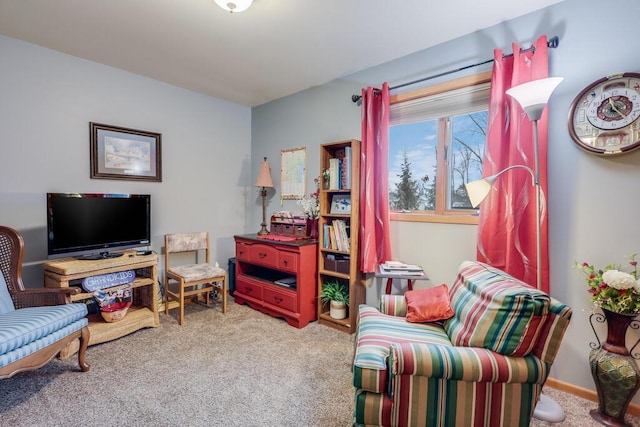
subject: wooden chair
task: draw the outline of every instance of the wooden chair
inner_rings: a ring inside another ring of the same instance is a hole
[[[90,335],[87,317],[87,308],[85,304],[73,304],[70,296],[79,293],[79,288],[25,288],[22,281],[22,266],[24,243],[21,235],[11,227],[0,226],[0,379],[10,377],[21,371],[37,369],[43,366],[75,340],[79,339],[78,361],[81,371],[87,372],[90,368],[85,358]]]
[[[209,306],[210,292],[217,289],[222,298],[222,312],[226,314],[227,302],[227,272],[222,268],[210,264],[210,249],[208,232],[197,232],[195,233],[178,233],[165,235],[165,310],[165,314],[169,313],[171,299],[177,301],[179,310],[179,324],[182,325],[184,321],[184,310],[185,298],[196,297],[204,295],[206,303]],[[175,258],[177,253],[190,253],[194,256],[196,263],[170,266],[170,258]],[[170,280],[176,281],[178,285],[177,291],[172,291],[170,287]],[[205,252],[205,262],[197,263],[201,250]]]

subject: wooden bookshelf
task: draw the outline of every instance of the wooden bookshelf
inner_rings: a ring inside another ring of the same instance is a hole
[[[365,302],[365,289],[358,266],[359,195],[360,153],[360,140],[344,140],[320,145],[320,171],[342,165],[342,170],[333,171],[329,189],[321,189],[320,196],[318,271],[318,294],[322,291],[323,283],[336,280],[349,288],[349,306],[346,319],[335,319],[330,316],[328,304],[318,299],[318,323],[352,334],[356,329],[358,318],[358,306]],[[339,207],[332,212],[332,200],[350,200],[350,211],[345,212]],[[333,238],[342,242],[332,244],[332,240],[326,233],[336,233],[334,226],[340,221],[344,224],[341,236]],[[342,160],[347,157],[347,161]]]

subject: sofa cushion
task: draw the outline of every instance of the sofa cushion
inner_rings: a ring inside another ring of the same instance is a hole
[[[9,313],[0,314],[0,355],[5,354],[36,341],[65,327],[85,317],[88,311],[86,305],[81,303],[70,304],[51,306],[45,306],[22,308]]]
[[[461,264],[457,278],[450,291],[452,305],[455,312],[455,316],[445,322],[445,329],[453,344],[457,346],[473,346],[486,348],[504,355],[523,356],[531,352],[544,325],[550,304],[550,297],[503,272],[480,262],[465,261]]]
[[[442,321],[450,318],[454,313],[450,303],[448,288],[446,284],[442,285],[418,290],[407,291],[404,296],[407,302],[407,311],[406,318],[408,322],[416,323]]]
[[[4,367],[44,348],[85,327],[88,323],[88,319],[85,317],[74,322],[39,339],[1,355],[0,356],[0,368]]]
[[[359,305],[359,322],[358,331],[355,342],[356,348],[353,365],[354,369],[353,381],[355,388],[379,393],[385,390],[387,378],[387,360],[389,356],[391,343],[430,343],[444,345],[451,345],[449,338],[441,326],[433,323],[408,323],[405,318],[383,314],[376,308],[365,305]]]
[[[2,273],[0,271],[0,313],[7,313],[15,310],[14,304],[8,291],[7,284]]]

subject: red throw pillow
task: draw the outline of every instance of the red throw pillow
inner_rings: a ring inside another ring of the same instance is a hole
[[[451,306],[447,284],[443,284],[438,286],[425,289],[409,291],[405,293],[405,297],[407,305],[407,311],[406,320],[413,323],[432,322],[448,319],[455,314]]]

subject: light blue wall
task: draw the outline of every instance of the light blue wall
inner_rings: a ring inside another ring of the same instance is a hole
[[[635,217],[640,208],[637,186],[640,181],[640,151],[616,158],[600,158],[579,149],[570,139],[567,129],[567,117],[571,102],[582,88],[603,76],[622,71],[640,72],[640,63],[634,49],[635,42],[640,39],[640,2],[633,0],[567,0],[554,6],[324,85],[254,108],[252,123],[253,171],[257,171],[257,159],[264,154],[276,159],[281,148],[308,146],[309,167],[308,182],[319,173],[318,151],[320,143],[360,136],[360,109],[350,102],[350,96],[366,86],[388,81],[391,86],[492,58],[495,47],[508,51],[513,41],[526,47],[540,35],[560,36],[560,48],[550,51],[550,76],[563,76],[565,80],[553,95],[549,107],[549,186],[551,294],[573,307],[574,315],[550,377],[589,389],[594,389],[588,366],[589,343],[595,340],[588,321],[591,308],[584,279],[572,268],[575,261],[587,261],[603,266],[609,263],[625,263],[625,256],[640,250],[640,223]],[[476,226],[392,222],[391,228],[392,242],[395,257],[424,265],[434,284],[453,281],[458,260],[475,257]],[[367,302],[374,305],[380,291],[377,286],[367,291]],[[271,201],[270,211],[280,210],[279,204]],[[251,221],[258,224],[259,211],[255,211]]]
[[[251,109],[112,68],[6,37],[0,37],[0,223],[18,229],[25,238],[25,278],[28,285],[42,286],[42,260],[46,258],[46,192],[63,192],[149,193],[152,197],[152,248],[160,254],[165,233],[185,231],[209,230],[212,237],[213,257],[223,264],[235,253],[233,235],[245,232],[249,192],[250,170],[242,165],[251,161]],[[89,179],[89,125],[91,121],[161,133],[163,183]]]
[[[587,389],[593,389],[587,360],[592,333],[588,324],[590,309],[585,283],[572,267],[574,261],[587,261],[600,265],[624,261],[624,256],[640,249],[640,222],[634,219],[640,208],[636,188],[640,178],[640,152],[614,158],[599,158],[581,151],[569,138],[566,121],[571,101],[584,86],[601,77],[619,71],[640,71],[633,45],[640,37],[640,3],[635,0],[568,0],[543,10],[359,73],[250,109],[2,36],[0,36],[0,142],[2,165],[0,169],[0,222],[21,230],[26,240],[27,279],[41,280],[41,262],[46,255],[44,196],[47,191],[151,193],[153,201],[152,224],[153,248],[160,252],[162,235],[167,232],[205,229],[213,233],[215,257],[224,261],[233,254],[232,234],[256,231],[261,221],[260,199],[253,185],[262,156],[270,157],[275,184],[279,187],[280,149],[308,147],[308,189],[319,172],[318,146],[323,142],[360,137],[360,110],[349,98],[363,87],[388,81],[393,85],[491,58],[494,46],[508,50],[512,41],[525,45],[541,34],[560,36],[560,48],[550,51],[550,74],[566,78],[551,99],[549,131],[549,185],[551,294],[574,308],[574,317],[550,376]],[[89,179],[88,123],[92,121],[158,132],[163,134],[163,183],[149,183]],[[475,226],[465,226],[395,222],[390,227],[395,257],[424,265],[434,284],[453,281],[458,261],[475,256]],[[291,201],[280,205],[278,192],[269,196],[268,215],[281,209],[297,209]],[[368,290],[367,301],[374,304],[380,290],[375,286]]]

